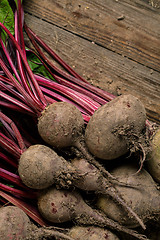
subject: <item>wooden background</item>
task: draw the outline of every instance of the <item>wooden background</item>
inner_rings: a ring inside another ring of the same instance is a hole
[[[125,93],[130,93],[140,98],[147,110],[148,118],[160,124],[160,0],[149,1],[152,5],[157,3],[156,7],[149,5],[148,1],[142,0],[48,0],[24,0],[25,19],[27,24],[31,28],[71,66],[81,75],[87,79],[92,84],[117,95]]]

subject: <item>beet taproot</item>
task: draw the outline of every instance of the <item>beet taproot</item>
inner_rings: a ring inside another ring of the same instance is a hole
[[[87,227],[77,226],[75,226],[71,228],[69,232],[69,236],[73,237],[76,240],[81,240],[79,239],[88,240],[119,240],[119,238],[113,233],[107,229],[96,227],[91,226]]]
[[[160,183],[160,127],[155,133],[152,138],[151,141],[151,151],[148,153],[146,161],[147,167],[148,170],[154,179],[157,183]]]
[[[88,161],[83,158],[79,159],[74,159],[72,160],[72,164],[79,172],[82,176],[81,178],[77,179],[74,183],[74,185],[80,189],[87,191],[93,191],[97,194],[102,194],[106,195],[112,199],[116,203],[125,211],[128,218],[134,218],[140,226],[145,230],[145,226],[143,222],[139,216],[137,215],[135,211],[134,212],[130,206],[130,203],[126,203],[126,202],[122,197],[120,193],[110,181],[104,177],[102,173],[92,164],[88,163]]]
[[[46,239],[50,237],[54,237],[66,240],[74,240],[73,238],[64,233],[62,233],[54,229],[50,229],[46,227],[38,227],[30,221],[29,217],[26,214],[23,210],[18,207],[14,206],[6,206],[0,208],[0,239],[3,240],[35,240]]]
[[[84,126],[84,121],[81,112],[73,105],[66,102],[56,102],[46,107],[38,121],[38,130],[40,135],[45,142],[56,148],[62,148],[69,147],[75,145],[78,140],[78,139],[80,135],[81,137]]]
[[[73,180],[75,176],[77,179],[78,175],[76,173],[76,169],[71,166],[72,165],[62,157],[58,156],[58,154],[52,149],[44,145],[38,144],[30,146],[26,151],[24,151],[20,157],[19,163],[18,170],[19,175],[25,185],[31,188],[36,189],[43,189],[48,187],[52,185],[53,184],[57,184],[62,187],[67,187],[71,185],[72,185],[72,180]]]
[[[137,174],[137,166],[130,164],[124,164],[112,170],[112,174],[125,183],[131,186],[124,186],[116,185],[115,187],[119,192],[122,197],[125,201],[138,215],[145,223],[150,220],[154,220],[155,216],[159,215],[160,211],[160,193],[158,189],[157,190],[157,185],[151,176],[144,168]],[[106,195],[100,195],[97,204],[98,208],[105,212],[107,216],[115,221],[117,221],[122,224],[129,227],[136,227],[137,223],[134,218],[129,218],[124,211],[119,205],[114,203],[111,198]]]
[[[108,218],[102,213],[91,207],[87,204],[85,202],[78,191],[58,190],[55,188],[51,187],[49,188],[41,191],[41,193],[38,199],[38,208],[41,215],[47,220],[53,223],[62,223],[67,222],[72,220],[78,224],[85,225],[92,225],[102,227],[106,227],[110,229],[125,233],[125,234],[133,236],[138,239],[144,240],[145,239],[146,240],[146,236],[142,235],[131,229],[129,229],[112,220]]]
[[[0,239],[3,240],[20,240],[25,239],[28,235],[31,226],[29,217],[23,212],[20,208],[12,206],[8,206],[6,207],[1,207],[0,210]]]
[[[122,95],[117,97],[108,103],[98,108],[92,116],[86,128],[85,135],[85,141],[88,148],[91,153],[95,156],[101,159],[107,160],[111,160],[119,157],[127,153],[132,148],[133,148],[142,133],[142,131],[145,127],[146,117],[146,113],[145,109],[143,105],[139,99],[131,95]]]

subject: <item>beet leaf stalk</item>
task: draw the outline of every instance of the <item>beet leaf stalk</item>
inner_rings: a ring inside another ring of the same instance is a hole
[[[1,26],[6,32],[9,36],[16,48],[21,58],[21,62],[23,58],[23,63],[25,67],[25,69],[23,66],[23,73],[24,73],[24,69],[26,73],[26,75],[21,73],[21,79],[18,74],[19,73],[16,74],[18,79],[20,78],[21,80],[17,82],[17,79],[15,79],[10,71],[5,64],[1,58],[0,60],[0,64],[4,72],[8,78],[14,85],[22,96],[24,97],[26,102],[29,104],[30,108],[34,108],[34,110],[37,114],[39,116],[41,111],[45,108],[48,104],[36,80],[34,75],[31,70],[21,49],[18,43],[7,29],[2,24]],[[58,91],[63,93],[64,94],[77,104],[86,109],[87,112],[84,112],[88,115],[87,113],[92,114],[100,105],[88,97],[81,93],[79,93],[71,89],[64,86],[63,88],[59,83],[58,87]],[[11,63],[10,66],[12,69],[15,74],[15,69]],[[9,59],[9,54],[7,54],[7,50],[5,48],[5,55],[6,53]],[[28,76],[29,80],[30,81],[26,82],[27,81],[26,76]],[[10,58],[8,62],[13,63]],[[38,94],[35,94],[37,90]],[[29,84],[30,88],[27,87]],[[19,58],[17,58],[18,60],[19,62]],[[2,95],[6,98],[6,96]]]

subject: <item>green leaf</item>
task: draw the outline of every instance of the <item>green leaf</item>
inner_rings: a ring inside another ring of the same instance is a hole
[[[27,59],[31,69],[33,73],[42,75],[43,76],[50,79],[54,80],[54,79],[51,75],[43,65],[39,59],[34,54],[30,53],[27,55]]]
[[[4,24],[10,31],[13,35],[14,33],[14,15],[12,10],[7,0],[0,0],[0,22]]]

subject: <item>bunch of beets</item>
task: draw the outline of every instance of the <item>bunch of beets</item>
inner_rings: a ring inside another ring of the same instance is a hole
[[[158,187],[160,180],[160,132],[157,126],[147,120],[145,108],[140,100],[131,94],[115,96],[90,84],[78,74],[67,64],[39,37],[28,27],[24,20],[24,14],[21,0],[10,2],[15,18],[14,35],[0,22],[0,156],[1,160],[0,169],[0,240],[38,239],[98,240],[139,239],[143,240],[151,238],[155,240],[160,233],[159,226],[160,218],[160,193]],[[37,64],[43,66],[50,78],[32,71],[28,59],[29,54],[38,60]],[[24,30],[30,40],[31,47],[25,47]],[[150,225],[156,227],[153,237]],[[53,64],[53,60],[59,63],[59,68]]]

